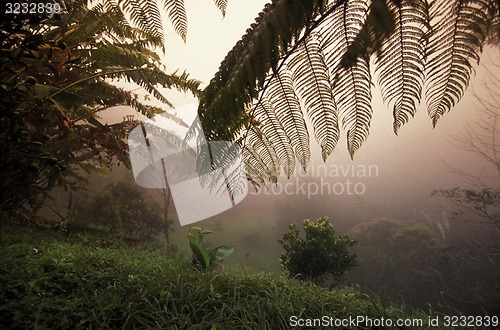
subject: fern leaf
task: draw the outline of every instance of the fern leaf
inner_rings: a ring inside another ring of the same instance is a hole
[[[145,15],[148,17],[149,23],[148,31],[152,30],[157,31],[163,31],[163,26],[162,19],[160,11],[158,7],[157,0],[142,0],[145,1],[144,6]],[[161,39],[162,39],[163,42],[163,36]]]
[[[159,16],[159,11],[155,0],[119,0],[120,7],[123,8],[124,12],[130,15],[131,22],[137,26],[141,30],[148,34],[160,39],[163,45],[164,39],[163,30],[161,24],[161,16]]]
[[[376,70],[384,101],[388,103],[394,103],[393,108],[394,123],[393,128],[395,133],[415,114],[417,105],[420,101],[423,85],[424,58],[425,46],[426,6],[424,1],[418,0],[403,0],[397,5],[393,3],[389,8],[392,12],[395,19],[395,30],[383,45],[380,56],[376,57]]]
[[[196,168],[197,172],[200,177],[200,182],[203,187],[208,187],[213,194],[221,196],[228,193],[234,203],[235,197],[243,194],[243,187],[246,180],[242,180],[242,168],[240,162],[240,146],[238,142],[233,143],[222,141],[216,141],[201,145],[198,149],[198,153],[196,159]]]
[[[273,182],[277,182],[277,178],[279,174],[280,170],[280,166],[278,156],[274,147],[272,143],[271,143],[260,129],[260,128],[255,126],[251,126],[248,133],[246,143],[246,148],[250,153],[258,155],[258,159],[262,160],[263,167],[263,171],[262,173],[266,180]]]
[[[353,61],[346,68],[342,64],[342,58],[361,30],[368,10],[367,1],[354,0],[346,3],[333,13],[325,22],[322,32],[326,37],[321,43],[326,55],[325,59],[328,67],[334,68],[333,77],[334,94],[343,128],[347,130],[347,148],[352,158],[368,136],[372,114],[371,101],[371,79],[368,55],[361,49],[357,61]]]
[[[176,32],[180,35],[184,42],[186,42],[187,34],[187,19],[186,12],[183,0],[164,0],[164,7],[173,26]]]
[[[328,70],[324,59],[324,55],[316,35],[312,34],[302,42],[295,53],[290,58],[288,64],[291,71],[295,90],[300,99],[304,102],[305,107],[312,124],[315,136],[321,147],[323,160],[326,161],[327,157],[332,153],[339,139],[339,131],[336,104],[332,92]]]
[[[489,27],[488,33],[487,44],[494,46],[500,44],[500,2],[497,0],[489,0],[489,10],[488,29]]]
[[[252,109],[255,118],[261,125],[258,132],[263,135],[263,139],[267,140],[274,150],[280,165],[284,167],[285,173],[289,178],[292,174],[295,166],[295,155],[288,135],[286,134],[285,129],[282,123],[278,118],[275,109],[267,98],[263,97],[259,103]],[[250,146],[246,145],[244,149],[250,149]],[[250,139],[251,146],[255,142],[251,139]],[[278,175],[278,170],[275,175]]]
[[[247,174],[249,179],[253,182],[254,186],[262,186],[266,184],[267,180],[266,172],[268,169],[260,156],[256,151],[251,148],[243,148],[242,155],[244,159],[245,170]]]
[[[479,53],[486,40],[493,43],[497,38],[499,0],[346,0],[330,1],[326,6],[324,1],[298,1],[276,0],[266,6],[253,25],[228,54],[200,100],[199,112],[208,140],[217,139],[230,140],[243,135],[246,139],[244,154],[250,157],[246,167],[262,181],[270,179],[278,164],[284,167],[288,176],[293,170],[293,162],[298,159],[303,168],[307,163],[310,155],[305,117],[310,118],[315,138],[321,146],[324,160],[334,149],[339,138],[339,120],[347,135],[347,147],[352,157],[368,137],[372,116],[370,59],[375,57],[375,67],[384,101],[392,107],[394,119],[393,128],[395,132],[413,117],[425,86],[428,111],[435,125],[439,117],[457,103],[466,89],[473,70],[472,62],[479,61]],[[261,125],[248,127],[246,118],[256,119]],[[251,112],[245,109],[254,103]]]
[[[370,71],[367,58],[360,60],[354,67],[339,71],[339,79],[335,87],[335,93],[343,126],[347,131],[347,147],[352,159],[355,152],[361,147],[362,143],[366,140],[369,133],[370,124],[372,116],[370,83],[371,85],[371,80]]]
[[[428,112],[434,126],[442,115],[449,110],[460,100],[468,86],[470,77],[474,70],[472,61],[479,63],[479,53],[488,33],[488,1],[483,0],[475,1],[456,1],[450,2],[444,1],[436,3],[431,8],[431,16],[438,21],[435,25],[429,41],[429,57],[427,71],[427,96]]]
[[[280,1],[267,4],[243,37],[226,56],[215,76],[204,91],[200,104],[198,113],[208,133],[207,139],[219,137],[234,138],[242,127],[238,125],[239,119],[246,109],[259,95],[270,69],[275,70],[281,57],[285,54],[290,43],[314,17],[324,9],[325,2],[321,0],[307,1]],[[219,125],[221,113],[229,125]]]
[[[201,185],[204,187],[210,188],[211,193],[217,196],[222,196],[228,194],[234,204],[236,202],[236,198],[240,196],[244,196],[246,183],[246,176],[243,171],[244,164],[239,164],[240,157],[240,153],[227,157],[226,150],[219,150],[218,152],[223,153],[218,155],[214,155],[213,159],[223,158],[229,158],[232,162],[225,162],[227,167],[217,167],[213,170],[207,173],[201,177]],[[237,145],[234,143],[233,147]]]
[[[223,16],[224,17],[225,17],[227,6],[227,0],[214,0],[214,2],[217,7],[221,12]]]
[[[299,101],[293,87],[291,75],[285,67],[277,74],[273,76],[266,94],[275,110],[277,119],[281,122],[286,133],[289,137],[296,156],[303,168],[305,169],[310,159],[309,136],[303,114],[302,113]]]

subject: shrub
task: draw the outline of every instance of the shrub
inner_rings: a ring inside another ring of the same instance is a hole
[[[202,230],[198,227],[192,227],[190,230],[188,235],[190,247],[193,253],[193,263],[200,265],[202,269],[207,270],[214,266],[218,262],[222,261],[222,260],[233,252],[234,248],[226,246],[221,246],[208,250],[202,239],[207,235],[211,234],[212,232],[208,230]]]
[[[305,240],[299,236],[299,230],[296,225],[292,224],[288,233],[285,233],[279,241],[282,244],[285,251],[280,258],[280,262],[284,270],[292,277],[299,275],[305,279],[316,284],[332,286],[341,282],[346,272],[351,268],[356,265],[356,254],[349,252],[349,247],[354,245],[357,242],[346,236],[342,236],[336,237],[334,228],[330,223],[328,217],[323,217],[316,221],[304,220]]]

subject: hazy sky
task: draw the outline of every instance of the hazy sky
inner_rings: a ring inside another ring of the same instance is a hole
[[[226,15],[224,19],[212,0],[185,0],[188,22],[188,34],[186,43],[175,33],[169,23],[165,24],[167,30],[165,63],[170,71],[179,68],[181,71],[185,70],[190,73],[191,77],[198,79],[207,84],[218,69],[221,62],[236,43],[242,37],[249,26],[268,1],[260,0],[229,0]],[[192,102],[196,102],[194,98],[183,99],[174,93],[167,93],[172,95],[172,101],[177,107]]]

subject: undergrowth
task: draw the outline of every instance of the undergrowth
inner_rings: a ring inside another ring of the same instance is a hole
[[[313,285],[301,283],[266,273],[250,274],[232,269],[222,268],[215,271],[201,271],[191,266],[189,261],[168,259],[163,253],[129,247],[113,242],[81,235],[70,237],[50,231],[4,224],[1,229],[0,254],[0,329],[150,329],[290,329],[290,317],[309,318],[320,318],[324,316],[347,318],[361,315],[373,318],[429,318],[421,311],[408,311],[393,305],[385,305],[352,287],[331,291]]]

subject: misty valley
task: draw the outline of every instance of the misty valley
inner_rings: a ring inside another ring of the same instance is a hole
[[[200,1],[188,0],[22,0],[0,4],[0,329],[493,329],[500,328],[500,68],[499,59],[500,3],[496,0],[310,0]]]

